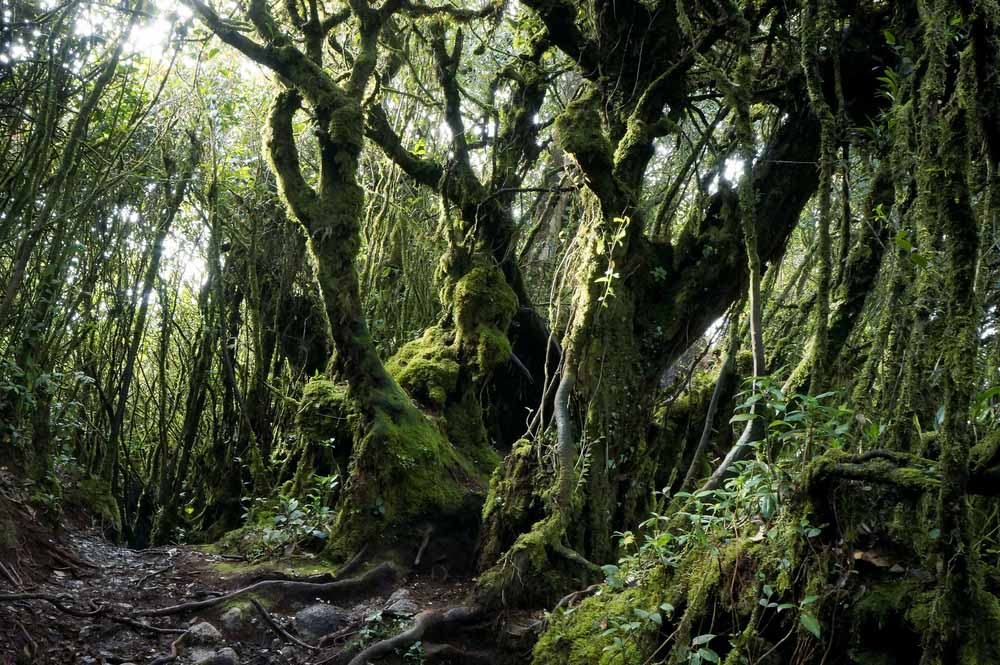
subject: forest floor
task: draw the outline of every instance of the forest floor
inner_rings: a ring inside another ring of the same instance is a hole
[[[407,630],[429,611],[460,605],[471,587],[471,579],[410,575],[384,564],[338,577],[308,556],[261,564],[191,546],[133,550],[110,543],[94,525],[76,525],[57,538],[37,527],[27,539],[22,527],[16,554],[0,557],[0,625],[0,665],[23,663],[139,664],[194,663],[218,665],[280,663],[347,664],[365,648]],[[418,645],[387,651],[380,663],[486,663],[523,662],[531,647],[531,633],[541,620],[538,614],[505,617],[502,624],[494,617],[429,630]],[[186,607],[160,617],[154,614],[157,609],[200,601],[202,606]],[[211,600],[256,583],[255,590],[218,600]]]

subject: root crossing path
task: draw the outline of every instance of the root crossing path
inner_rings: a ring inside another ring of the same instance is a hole
[[[308,557],[260,563],[185,546],[132,551],[108,542],[95,529],[70,533],[60,542],[50,541],[46,555],[22,550],[18,560],[3,562],[7,574],[0,575],[0,665],[31,663],[106,665],[165,663],[214,665],[304,663],[315,665],[374,663],[486,663],[523,662],[531,646],[529,635],[540,617],[525,615],[499,620],[467,605],[470,580],[409,574],[388,563],[370,562],[339,573]],[[38,559],[56,563],[38,565]]]

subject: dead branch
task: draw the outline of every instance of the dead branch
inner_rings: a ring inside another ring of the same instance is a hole
[[[187,633],[189,631],[184,631],[184,634],[181,635],[171,643],[170,654],[158,657],[150,661],[148,665],[164,665],[176,661],[179,657],[179,653],[178,649],[181,642]]]
[[[171,564],[165,567],[151,572],[145,575],[141,578],[137,584],[137,589],[142,589],[146,582],[150,579],[154,577],[169,571],[173,569],[175,565]]]

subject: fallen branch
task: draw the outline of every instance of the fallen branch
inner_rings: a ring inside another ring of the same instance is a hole
[[[349,593],[388,582],[397,578],[400,572],[391,563],[383,563],[361,576],[324,583],[315,583],[299,581],[264,580],[216,597],[197,601],[193,601],[157,609],[141,611],[140,616],[166,616],[204,609],[215,606],[244,594],[266,590],[279,590],[289,593],[320,595],[335,593]]]
[[[415,558],[413,566],[417,567],[421,564],[422,557],[430,541],[431,536],[433,532],[433,526],[428,526],[424,532],[422,541]]]
[[[23,625],[17,619],[13,619],[15,623],[21,631],[28,643],[29,647],[28,656],[33,659],[38,653],[38,645]]]
[[[348,665],[365,665],[371,661],[380,659],[392,653],[398,649],[404,649],[421,640],[425,633],[434,628],[449,624],[465,623],[479,616],[482,610],[477,606],[460,606],[444,610],[427,610],[418,615],[412,627],[394,636],[373,644],[358,654],[350,661]]]
[[[15,564],[11,561],[9,568],[0,560],[0,570],[4,575],[12,584],[16,588],[22,588],[23,584],[19,574],[15,571]]]
[[[156,570],[147,574],[141,578],[137,585],[137,589],[142,589],[146,582],[151,578],[169,571],[174,568],[173,563],[161,569]]]
[[[181,635],[171,643],[170,654],[158,657],[149,662],[148,665],[164,665],[176,661],[179,657],[179,653],[178,649],[182,640],[187,633],[185,630],[183,635]]]
[[[251,599],[251,603],[271,629],[280,637],[292,642],[297,645],[309,650],[319,650],[319,647],[311,645],[291,635],[287,630],[280,626],[261,604],[255,599]]]
[[[56,559],[64,563],[71,568],[81,567],[86,567],[95,570],[100,570],[101,566],[82,559],[72,554],[63,551],[51,544],[48,549],[50,554]]]

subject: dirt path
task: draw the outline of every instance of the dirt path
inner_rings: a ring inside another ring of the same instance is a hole
[[[62,562],[39,574],[0,575],[0,663],[78,663],[86,665],[133,663],[212,663],[216,665],[280,663],[345,663],[367,646],[412,627],[423,612],[460,605],[469,588],[469,580],[395,576],[365,576],[364,583],[344,586],[308,587],[292,593],[281,585],[266,585],[254,594],[242,594],[198,611],[186,611],[166,616],[149,616],[150,610],[211,598],[268,578],[330,582],[332,570],[320,577],[317,561],[305,559],[256,566],[232,557],[180,547],[136,551],[112,545],[93,529],[68,534],[63,543],[51,545]],[[478,619],[456,630],[453,625],[424,637],[419,646],[391,652],[380,662],[441,663],[523,662],[526,629],[537,622],[537,615],[521,615],[499,626],[495,617]],[[64,608],[40,598],[16,598],[12,594],[47,595]],[[24,570],[15,560],[4,563],[12,571]]]

